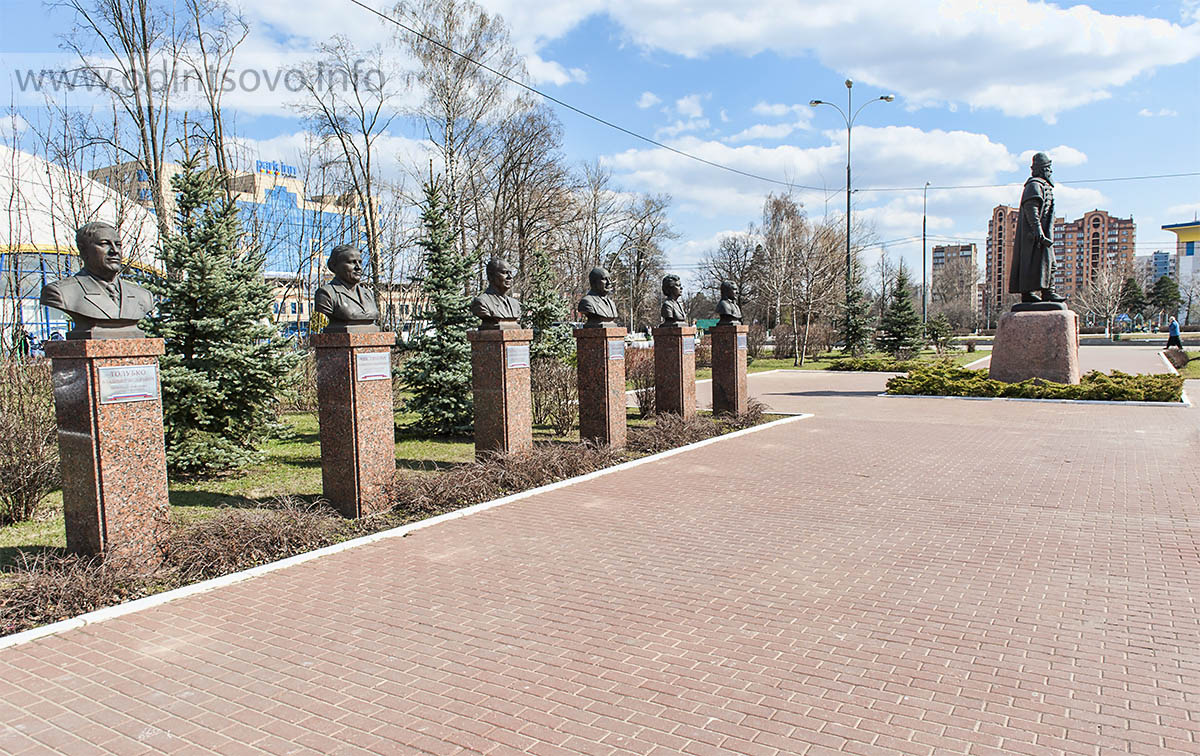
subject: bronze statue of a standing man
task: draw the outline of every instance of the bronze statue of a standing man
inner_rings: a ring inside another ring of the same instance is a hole
[[[1022,294],[1022,303],[1060,303],[1066,300],[1055,292],[1053,278],[1055,266],[1053,243],[1054,205],[1051,160],[1045,153],[1038,152],[1032,158],[1032,177],[1026,181],[1020,205],[1009,283],[1009,292]]]

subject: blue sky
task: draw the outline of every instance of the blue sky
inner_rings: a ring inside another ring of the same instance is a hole
[[[845,78],[854,78],[855,107],[880,94],[895,93],[896,102],[872,104],[861,112],[853,132],[854,212],[872,223],[877,241],[888,241],[891,253],[919,266],[922,201],[921,191],[865,191],[901,187],[1019,184],[1028,175],[1029,153],[1050,150],[1059,182],[1200,171],[1200,1],[1096,2],[1072,6],[1012,0],[785,0],[736,4],[723,0],[576,0],[572,2],[488,0],[481,5],[504,16],[536,86],[583,109],[681,149],[746,171],[825,190],[797,192],[811,216],[840,212],[844,204],[845,125],[833,109],[806,105],[813,98],[845,104]],[[668,153],[562,110],[567,157],[579,162],[601,159],[622,189],[672,194],[672,221],[680,236],[668,249],[672,266],[684,273],[720,236],[757,220],[764,195],[781,187],[729,174]],[[243,8],[254,29],[244,49],[247,61],[300,60],[331,34],[341,33],[363,45],[387,42],[393,31],[345,0],[256,0]],[[1200,210],[1200,177],[1061,185],[1058,212],[1071,219],[1096,206],[1136,220],[1139,253],[1173,248],[1174,237],[1159,226],[1192,219]],[[929,190],[928,231],[935,241],[964,240],[982,244],[991,207],[1018,199],[1019,186]],[[33,2],[3,1],[3,50],[6,72],[37,55],[54,53],[70,16]],[[253,97],[238,101],[237,128],[266,159],[289,160],[299,142],[299,126],[282,101]],[[395,170],[419,148],[416,126],[396,121],[388,156]]]

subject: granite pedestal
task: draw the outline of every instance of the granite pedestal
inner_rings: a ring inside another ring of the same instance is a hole
[[[664,326],[653,329],[655,369],[655,407],[658,412],[679,415],[686,419],[694,417],[696,413],[695,388],[695,358],[696,328],[688,326]]]
[[[1060,310],[1008,312],[1001,315],[995,336],[990,360],[989,377],[996,380],[1013,383],[1033,378],[1068,384],[1078,384],[1080,380],[1078,345],[1078,317],[1072,310]]]
[[[385,488],[395,473],[394,419],[390,356],[396,334],[389,332],[313,334],[310,341],[316,352],[323,495],[344,516],[352,518],[364,516],[388,508]]]
[[[534,332],[526,329],[482,329],[468,332],[472,348],[472,378],[474,413],[475,456],[481,457],[493,452],[515,452],[532,448],[530,344]]]
[[[748,398],[747,387],[747,342],[748,326],[742,325],[713,326],[709,331],[712,340],[713,414],[724,414],[741,415],[746,411]]]
[[[581,439],[620,448],[624,447],[626,438],[625,342],[626,329],[617,327],[607,328],[576,328],[574,334],[577,341],[580,430]]]
[[[51,358],[62,474],[63,500],[67,546],[71,551],[154,567],[162,561],[162,544],[169,530],[168,493],[158,356],[164,353],[163,339],[132,338],[46,342],[45,349]]]

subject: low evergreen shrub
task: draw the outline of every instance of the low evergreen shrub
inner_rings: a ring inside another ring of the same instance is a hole
[[[887,393],[900,395],[993,397],[1106,401],[1180,402],[1182,397],[1183,380],[1178,374],[1128,374],[1113,370],[1109,375],[1095,370],[1084,375],[1078,385],[1056,383],[1035,378],[1017,383],[1006,383],[988,378],[988,370],[967,370],[947,361],[915,365],[906,375],[893,377],[887,382]]]
[[[914,360],[897,360],[889,358],[869,357],[847,357],[835,360],[826,368],[827,370],[842,371],[893,372],[907,372],[920,363]]]

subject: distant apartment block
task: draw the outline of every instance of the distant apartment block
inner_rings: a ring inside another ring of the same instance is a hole
[[[1152,288],[1156,281],[1165,276],[1176,277],[1177,269],[1177,259],[1175,254],[1160,250],[1148,255],[1139,255],[1134,257],[1134,268],[1133,275],[1144,289]]]
[[[977,245],[973,243],[965,244],[936,245],[932,248],[931,257],[932,270],[936,271],[945,266],[947,262],[957,259],[969,261],[972,267],[977,266]]]
[[[1200,245],[1200,219],[1189,222],[1165,225],[1161,227],[1176,234],[1177,242],[1175,259],[1177,280],[1182,283],[1191,281],[1194,276],[1200,276],[1200,256],[1196,250]]]

